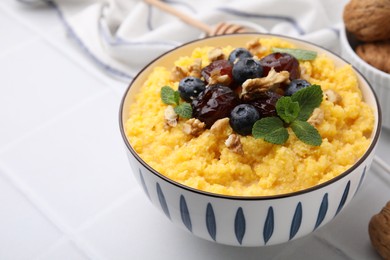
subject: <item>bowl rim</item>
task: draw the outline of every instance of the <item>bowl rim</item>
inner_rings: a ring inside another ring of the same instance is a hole
[[[155,170],[142,159],[132,147],[128,139],[124,130],[123,113],[125,101],[134,81],[152,64],[159,59],[184,46],[210,38],[220,38],[232,36],[233,35],[222,35],[193,40],[184,43],[160,55],[151,61],[141,69],[133,79],[123,94],[119,109],[119,125],[121,134],[127,148],[134,157],[141,164],[157,177],[181,189],[197,194],[215,198],[232,200],[245,201],[273,200],[298,196],[315,191],[330,185],[347,176],[362,164],[371,154],[376,146],[380,135],[382,122],[382,113],[378,98],[372,86],[363,74],[355,67],[339,55],[319,45],[303,40],[288,36],[270,33],[236,33],[240,35],[251,35],[261,37],[261,36],[276,37],[302,42],[319,48],[336,56],[346,63],[351,65],[356,73],[360,75],[367,85],[373,96],[376,104],[378,117],[376,133],[371,142],[370,145],[363,155],[348,169],[337,176],[327,181],[302,190],[282,194],[259,196],[261,195],[253,196],[247,195],[243,196],[219,194],[201,190],[182,184],[169,178]]]

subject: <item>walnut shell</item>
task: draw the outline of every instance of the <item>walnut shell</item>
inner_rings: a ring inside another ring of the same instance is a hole
[[[372,217],[369,224],[369,235],[373,246],[383,259],[390,259],[390,200],[383,209],[377,214]]]
[[[355,35],[356,38],[362,41],[366,42],[370,42],[390,39],[390,0],[352,0],[345,6],[344,10],[343,17],[345,25],[348,31]]]
[[[386,42],[367,43],[357,46],[356,51],[357,55],[369,64],[373,66],[378,69],[388,73],[390,73],[390,41]]]

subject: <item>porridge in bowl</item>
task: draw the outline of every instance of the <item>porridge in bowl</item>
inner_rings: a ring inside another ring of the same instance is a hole
[[[154,68],[140,89],[130,107],[131,112],[124,126],[125,133],[132,147],[142,159],[155,170],[170,179],[195,189],[212,193],[237,196],[264,196],[284,194],[303,190],[325,182],[343,173],[358,161],[372,143],[371,136],[375,126],[375,117],[371,107],[365,103],[353,68],[349,64],[338,68],[327,55],[298,49],[288,41],[273,37],[269,38],[255,38],[239,49],[231,46],[205,46],[196,48],[187,56],[180,57],[170,67],[159,66]]]

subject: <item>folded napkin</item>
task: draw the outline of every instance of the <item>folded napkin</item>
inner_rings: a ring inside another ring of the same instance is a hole
[[[85,0],[18,0],[22,2],[32,4],[48,4],[57,12],[69,36],[97,66],[114,77],[129,82],[140,69],[159,55],[186,42],[202,37],[202,31],[186,24],[170,14],[149,5],[140,0],[101,0],[97,1]],[[260,1],[248,0],[199,0],[195,1],[185,0],[161,0],[187,15],[200,20],[210,25],[214,25],[222,21],[250,22],[262,28],[262,31],[295,37],[312,42],[334,51],[338,52],[339,46],[338,33],[342,18],[342,10],[348,0],[330,0],[326,1],[318,0],[264,0]]]

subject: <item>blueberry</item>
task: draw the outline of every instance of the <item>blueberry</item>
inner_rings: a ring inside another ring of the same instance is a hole
[[[309,82],[303,79],[293,79],[287,87],[286,87],[284,95],[286,96],[290,96],[292,95],[301,89],[305,88],[311,85]]]
[[[252,58],[253,56],[247,49],[243,48],[235,48],[230,54],[228,58],[228,61],[232,63],[234,63],[238,58],[238,60],[246,58]]]
[[[255,107],[249,104],[241,104],[237,106],[231,111],[230,118],[230,125],[235,132],[241,135],[248,135],[252,133],[252,128],[255,122],[260,119],[260,115],[258,111],[257,111]]]
[[[180,94],[180,97],[184,100],[188,102],[190,102],[198,96],[205,88],[205,82],[200,79],[196,77],[189,76],[182,79],[179,83],[178,89]]]
[[[259,60],[258,60],[251,58],[244,58],[246,59],[241,59],[237,61],[234,65],[232,70],[232,74],[233,78],[236,83],[241,84],[246,80],[249,79],[262,77],[263,71],[262,65],[260,64]]]

